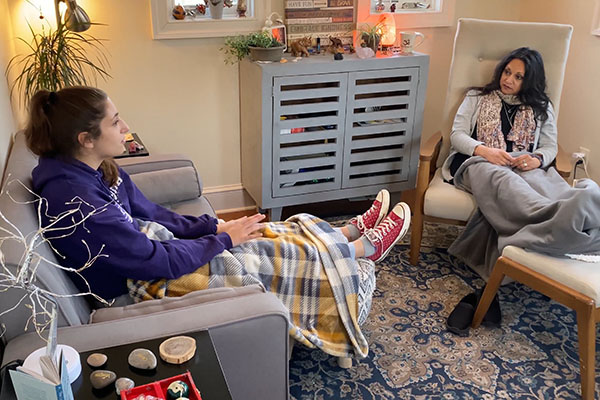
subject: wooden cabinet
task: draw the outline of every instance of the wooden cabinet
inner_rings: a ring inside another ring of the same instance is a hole
[[[261,64],[245,60],[240,65],[240,89],[242,184],[262,209],[271,209],[271,220],[279,220],[283,206],[373,195],[383,188],[395,192],[415,188],[429,57],[421,54],[361,60],[354,55],[346,55],[344,60],[334,61],[331,55],[316,55],[296,62]]]

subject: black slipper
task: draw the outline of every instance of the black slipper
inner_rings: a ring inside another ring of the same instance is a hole
[[[447,319],[446,323],[448,331],[449,331],[462,337],[468,336],[469,330],[474,314],[478,298],[477,294],[475,292],[467,295],[458,303]]]

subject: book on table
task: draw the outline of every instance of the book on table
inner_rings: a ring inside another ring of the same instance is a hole
[[[66,361],[61,351],[57,362],[47,355],[40,356],[40,365],[42,374],[27,368],[19,367],[15,370],[10,371],[11,378],[16,395],[18,400],[73,400],[73,394],[71,389],[69,377],[66,366]]]

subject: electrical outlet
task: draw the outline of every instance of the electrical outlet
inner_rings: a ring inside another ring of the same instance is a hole
[[[584,154],[584,158],[586,161],[586,163],[589,159],[590,154],[590,150],[587,148],[579,146],[579,152],[583,154]]]

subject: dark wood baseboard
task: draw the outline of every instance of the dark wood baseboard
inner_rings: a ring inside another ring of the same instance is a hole
[[[284,207],[282,211],[282,221],[293,215],[300,213],[308,213],[323,218],[350,215],[357,215],[362,213],[368,209],[372,204],[372,200],[357,200],[353,201],[345,199],[323,202],[306,204]],[[247,216],[251,216],[258,212],[257,208],[245,210],[217,212],[218,217],[226,221]],[[414,202],[414,190],[402,191],[401,200],[407,203],[412,209]]]
[[[225,211],[223,212],[217,211],[217,217],[226,221],[227,221],[243,217],[244,216],[250,216],[256,214],[258,211],[256,207],[252,209],[236,211]]]

